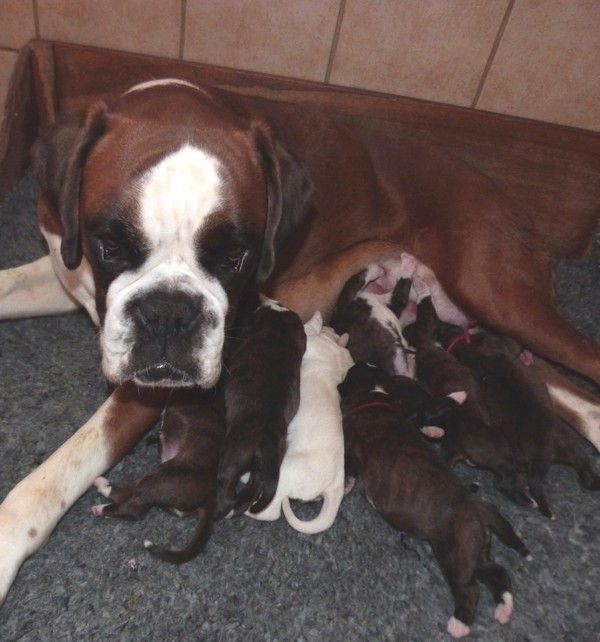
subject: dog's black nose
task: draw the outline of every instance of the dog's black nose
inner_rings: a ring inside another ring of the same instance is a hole
[[[149,294],[138,300],[134,316],[139,325],[146,331],[156,337],[163,338],[170,338],[185,334],[193,330],[196,326],[201,314],[201,308],[195,300],[183,293],[169,293],[157,291]]]

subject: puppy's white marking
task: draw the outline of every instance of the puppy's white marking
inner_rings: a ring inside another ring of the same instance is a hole
[[[267,307],[275,311],[280,312],[289,312],[288,308],[283,307],[278,301],[269,298],[263,295],[259,295],[262,307]]]
[[[373,392],[377,392],[385,394],[389,396],[389,393],[386,392],[383,388],[383,387],[378,384],[370,391]]]
[[[196,235],[222,201],[223,180],[220,175],[220,166],[216,158],[195,147],[186,145],[169,155],[143,175],[138,184],[141,227],[146,239],[148,254],[146,261],[137,270],[124,272],[113,281],[108,289],[106,300],[107,311],[101,337],[103,352],[103,371],[109,380],[118,381],[126,375],[135,338],[134,322],[126,312],[129,301],[156,289],[203,296],[205,312],[212,314],[216,320],[214,327],[203,328],[198,347],[192,351],[193,358],[200,370],[200,378],[196,383],[203,387],[209,387],[215,383],[220,373],[225,319],[228,307],[227,296],[219,281],[198,264],[194,240]]]

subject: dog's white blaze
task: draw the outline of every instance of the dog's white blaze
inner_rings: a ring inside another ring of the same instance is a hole
[[[142,176],[137,186],[140,208],[140,224],[149,252],[145,263],[136,270],[123,273],[112,282],[107,292],[106,302],[107,310],[101,341],[103,349],[103,369],[106,376],[113,381],[118,381],[127,368],[134,339],[134,323],[124,312],[128,302],[150,290],[165,289],[205,297],[207,308],[213,312],[217,321],[215,327],[206,333],[202,345],[193,355],[194,360],[202,366],[202,385],[212,385],[220,372],[225,318],[228,306],[227,296],[219,281],[198,264],[194,241],[195,235],[222,201],[223,180],[220,175],[218,160],[198,148],[186,145],[166,157]]]

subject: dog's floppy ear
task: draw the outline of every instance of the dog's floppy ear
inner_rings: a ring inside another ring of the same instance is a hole
[[[86,113],[63,120],[48,128],[39,138],[32,151],[34,168],[40,187],[50,206],[59,215],[62,228],[61,256],[66,268],[76,269],[81,262],[82,254],[79,219],[79,207],[80,187],[83,165],[93,145],[102,135],[105,129],[106,104],[101,101],[91,106]]]
[[[266,180],[268,206],[263,245],[257,273],[257,282],[264,282],[271,274],[275,266],[276,252],[283,244],[291,232],[307,213],[312,192],[312,184],[306,168],[283,147],[273,136],[265,123],[253,123],[252,131],[255,145]]]

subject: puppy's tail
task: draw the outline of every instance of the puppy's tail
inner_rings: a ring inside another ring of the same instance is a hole
[[[516,551],[522,556],[528,559],[532,558],[531,553],[508,521],[498,510],[494,505],[488,502],[481,502],[482,512],[484,522],[489,528],[500,540],[504,545],[511,548]]]
[[[300,520],[293,511],[288,497],[284,497],[282,501],[282,506],[283,512],[290,526],[301,533],[310,534],[315,534],[323,531],[327,529],[332,525],[336,518],[343,495],[344,488],[342,483],[341,487],[336,486],[327,490],[323,494],[323,503],[319,515],[313,519],[308,521]]]
[[[197,523],[193,539],[184,549],[178,550],[172,550],[160,547],[154,544],[149,540],[144,541],[145,548],[154,556],[164,561],[175,564],[181,564],[192,560],[203,550],[212,532],[214,510],[202,507],[197,510]]]

